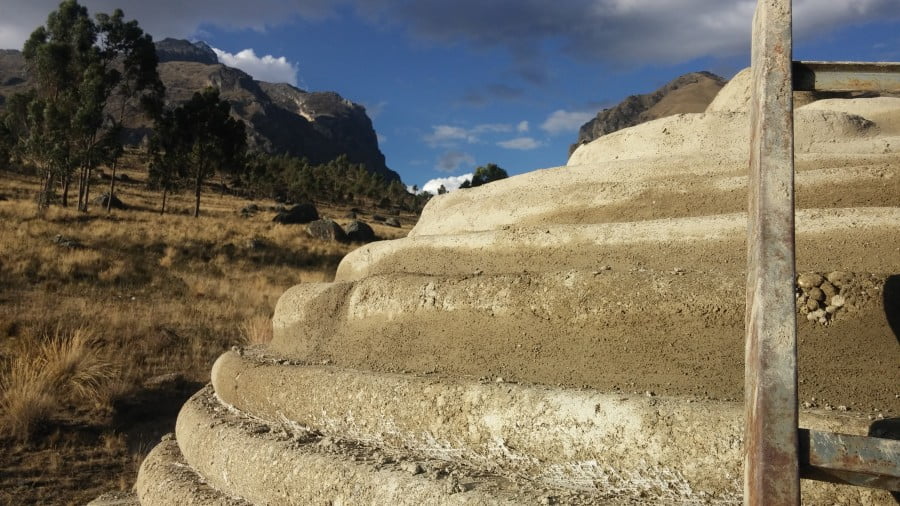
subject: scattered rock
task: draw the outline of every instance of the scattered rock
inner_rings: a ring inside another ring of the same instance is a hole
[[[827,313],[823,310],[822,309],[818,309],[809,313],[806,318],[810,321],[816,321],[825,318]]]
[[[419,463],[410,461],[405,461],[400,464],[400,469],[412,475],[417,475],[423,473],[423,469]]]
[[[371,242],[376,240],[376,236],[372,228],[367,224],[361,221],[355,220],[347,224],[346,232],[348,239],[353,242]]]
[[[828,298],[832,297],[838,293],[838,292],[834,285],[827,281],[825,281],[818,287],[824,294]]]
[[[808,294],[809,298],[816,301],[820,302],[824,301],[826,297],[824,292],[818,287],[814,287],[808,290]]]
[[[394,217],[390,217],[386,219],[384,223],[389,226],[398,228],[401,227],[401,224],[397,218]]]
[[[184,375],[177,373],[168,373],[149,378],[143,382],[142,386],[147,389],[153,390],[157,390],[178,388],[188,382]]]
[[[448,494],[454,494],[466,491],[465,489],[459,482],[455,477],[451,476],[446,479],[446,490]]]
[[[262,209],[256,204],[249,204],[241,209],[240,212],[241,216],[245,218],[252,216],[259,212]]]
[[[807,307],[809,311],[815,311],[819,309],[819,302],[813,298],[809,298],[806,302],[806,307]]]
[[[127,206],[113,193],[111,197],[108,191],[104,193],[95,198],[93,202],[101,207],[106,208],[111,199],[111,208],[122,210],[127,209]]]
[[[846,298],[842,295],[838,294],[838,295],[833,296],[831,300],[831,305],[837,308],[843,307],[846,303]]]
[[[296,205],[288,210],[280,211],[271,221],[282,224],[307,224],[319,220],[319,215],[314,205],[310,203],[305,203]]]
[[[803,273],[798,278],[798,284],[801,288],[806,289],[810,289],[814,287],[818,287],[824,280],[822,276],[816,273]]]
[[[842,271],[834,271],[826,275],[828,282],[835,286],[835,287],[840,288],[849,283],[852,279],[852,274]]]
[[[337,223],[330,219],[322,219],[311,222],[307,226],[306,231],[311,237],[322,240],[342,242],[348,242],[348,238],[345,232]]]
[[[254,250],[261,250],[265,249],[268,245],[265,240],[260,238],[255,237],[248,240],[246,244],[247,249]]]
[[[83,247],[82,243],[76,239],[57,234],[52,241],[57,245],[71,249],[79,249]]]
[[[386,218],[385,217],[381,215],[376,214],[372,216],[372,220],[378,222],[385,222]]]

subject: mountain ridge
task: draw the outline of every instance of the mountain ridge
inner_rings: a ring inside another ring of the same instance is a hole
[[[678,77],[651,93],[634,95],[629,96],[613,107],[599,111],[595,117],[580,127],[578,138],[569,148],[569,156],[579,146],[604,135],[648,121],[676,114],[704,112],[719,91],[727,82],[724,78],[707,71],[690,72]]]
[[[364,164],[369,171],[380,175],[388,182],[401,179],[398,174],[387,167],[384,155],[380,150],[374,127],[363,106],[353,102],[332,91],[316,92],[306,91],[287,84],[259,81],[243,71],[219,63],[215,54],[207,43],[173,39],[157,41],[160,77],[166,87],[166,103],[171,107],[189,101],[195,92],[210,86],[218,88],[222,98],[231,102],[233,115],[248,125],[248,144],[251,150],[269,154],[281,154],[304,158],[315,164],[325,163],[345,154],[350,162]],[[17,50],[0,50],[0,108],[5,102],[5,97],[30,88],[23,54]],[[151,122],[140,114],[136,104],[130,102],[126,107],[125,125],[128,130],[130,143],[139,144],[146,138],[152,127]]]

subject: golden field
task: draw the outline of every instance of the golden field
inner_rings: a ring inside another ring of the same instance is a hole
[[[262,211],[244,218],[239,211],[252,202],[208,189],[202,198],[200,219],[187,215],[193,208],[192,194],[171,195],[167,214],[159,215],[160,194],[146,190],[139,167],[132,166],[115,192],[130,208],[109,213],[94,203],[87,213],[55,206],[40,215],[35,204],[38,178],[0,171],[0,440],[5,448],[0,459],[0,504],[82,504],[105,491],[130,489],[144,453],[174,427],[174,418],[182,402],[208,380],[210,367],[218,355],[235,344],[264,342],[271,337],[270,318],[279,295],[296,283],[330,281],[341,258],[357,246],[309,239],[303,225],[280,225],[272,222],[274,202],[255,201]],[[371,224],[381,239],[406,235],[416,216],[402,216],[403,229]],[[348,208],[319,206],[320,213],[345,225]],[[108,189],[102,180],[91,189],[95,196]]]

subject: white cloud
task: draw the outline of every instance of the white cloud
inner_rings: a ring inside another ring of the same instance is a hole
[[[498,142],[497,145],[506,149],[525,150],[531,150],[542,146],[542,143],[531,137],[517,137],[509,140]]]
[[[461,165],[474,165],[475,161],[471,155],[467,153],[459,151],[448,151],[441,155],[438,159],[435,165],[435,169],[439,171],[451,173],[457,171]]]
[[[463,128],[447,125],[438,125],[432,127],[432,133],[424,137],[425,142],[432,147],[453,145],[458,142],[463,141],[473,143],[477,141],[476,137]]]
[[[581,125],[592,119],[595,115],[594,113],[562,110],[555,110],[541,125],[541,129],[553,135],[572,132],[577,132]]]
[[[484,133],[504,133],[512,131],[512,126],[507,124],[501,124],[493,123],[491,124],[483,124],[477,125],[469,131],[476,135]]]
[[[432,147],[452,147],[462,142],[469,143],[477,143],[481,141],[481,136],[487,134],[508,133],[514,131],[514,126],[510,124],[498,123],[485,123],[469,128],[447,125],[442,125],[432,126],[432,133],[424,136],[425,142]]]
[[[246,49],[234,54],[215,48],[211,48],[216,54],[220,63],[242,70],[257,80],[275,83],[286,83],[297,86],[297,79],[298,65],[290,62],[284,57],[276,57],[269,55],[258,57],[253,49]]]
[[[516,127],[517,132],[524,133],[524,132],[528,132],[530,126],[528,121],[524,120],[520,122],[519,122]]]
[[[471,180],[473,175],[471,172],[463,175],[431,179],[422,186],[422,191],[437,195],[439,186],[443,185],[448,192],[459,189],[460,185],[467,180]]]

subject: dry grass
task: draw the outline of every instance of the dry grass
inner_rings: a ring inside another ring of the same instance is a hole
[[[0,172],[0,226],[0,440],[9,450],[0,454],[0,502],[58,504],[85,502],[107,490],[131,487],[141,458],[174,423],[174,416],[185,397],[209,379],[211,363],[233,344],[268,342],[271,338],[271,319],[277,298],[296,283],[330,281],[341,258],[356,246],[308,239],[302,227],[273,224],[274,211],[265,210],[249,218],[240,217],[239,210],[250,202],[233,197],[205,192],[199,220],[187,215],[193,208],[190,195],[173,195],[169,205],[179,213],[158,215],[158,194],[144,190],[140,180],[145,175],[125,168],[133,183],[117,183],[117,195],[131,208],[109,214],[95,206],[88,214],[53,206],[40,218],[33,199],[38,184],[35,178]],[[410,230],[375,226],[376,232],[387,239],[404,235]],[[341,223],[348,209],[324,207],[319,212]],[[181,379],[173,383],[153,382],[168,375]],[[255,202],[265,209],[275,203]],[[415,217],[404,216],[403,223],[411,223]]]
[[[272,340],[273,332],[272,319],[267,315],[254,315],[240,325],[243,342],[248,345],[267,344]]]
[[[110,398],[108,386],[118,375],[118,366],[104,351],[102,345],[88,329],[79,328],[70,333],[59,331],[54,336],[47,336],[39,342],[27,343],[14,353],[7,367],[0,374],[0,426],[11,436],[21,439],[27,439],[39,428],[49,422],[52,416],[71,403],[87,404],[95,408],[108,406]]]

